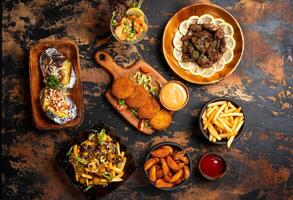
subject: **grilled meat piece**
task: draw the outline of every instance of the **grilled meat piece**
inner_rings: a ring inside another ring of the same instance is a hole
[[[215,33],[215,38],[220,40],[223,39],[224,39],[224,32],[220,29],[218,29]]]
[[[218,61],[225,51],[226,49],[226,43],[224,39],[224,33],[221,28],[217,25],[207,24],[191,24],[188,29],[188,32],[181,39],[183,43],[182,50],[182,61],[187,62],[193,62],[197,63],[201,67],[206,68],[211,67],[214,63]]]

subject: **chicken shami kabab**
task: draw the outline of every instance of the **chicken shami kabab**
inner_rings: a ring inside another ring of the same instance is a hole
[[[154,97],[148,98],[149,99],[147,103],[140,108],[139,107],[138,114],[140,117],[141,118],[151,119],[152,118],[160,111],[160,105],[157,100]]]
[[[156,129],[160,130],[165,129],[171,124],[172,117],[170,113],[170,112],[167,111],[163,109],[157,113],[150,121],[151,126]]]
[[[112,93],[116,98],[121,99],[125,99],[131,96],[135,89],[135,84],[130,79],[123,77],[122,77],[115,80],[112,86]]]
[[[143,106],[147,101],[148,97],[149,99],[149,95],[148,93],[144,87],[140,85],[136,85],[134,91],[126,100],[126,104],[130,107],[135,108],[139,108]]]

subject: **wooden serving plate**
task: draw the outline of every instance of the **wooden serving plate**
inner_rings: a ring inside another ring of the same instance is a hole
[[[33,119],[37,128],[43,130],[58,130],[68,128],[72,128],[77,126],[82,123],[84,110],[83,101],[82,85],[80,65],[79,54],[78,48],[75,43],[67,40],[51,40],[49,41],[41,42],[34,45],[30,48],[29,55],[29,67],[30,85],[30,89]],[[59,52],[72,61],[74,70],[76,75],[76,81],[74,87],[70,91],[71,96],[77,107],[77,117],[73,120],[63,125],[59,125],[54,122],[45,116],[41,106],[39,97],[40,91],[44,88],[43,77],[39,64],[39,59],[44,50],[51,47],[56,48]]]
[[[114,80],[120,77],[125,76],[130,77],[134,75],[137,71],[140,71],[152,77],[152,79],[156,81],[160,87],[168,82],[164,77],[148,64],[144,61],[140,60],[133,64],[130,68],[126,69],[123,68],[115,63],[115,62],[108,52],[104,51],[97,51],[95,55],[95,61],[104,68],[112,75]],[[124,110],[119,110],[119,105],[117,99],[117,98],[112,95],[111,89],[109,89],[105,94],[105,95],[107,99],[117,112],[121,115],[131,124],[141,132],[145,134],[149,135],[155,132],[155,130],[151,128],[146,128],[142,130],[139,129],[139,124],[140,120],[131,113],[128,109]]]
[[[233,73],[240,61],[244,51],[244,39],[242,31],[240,26],[236,19],[232,16],[229,12],[222,8],[213,4],[203,3],[198,3],[185,7],[180,10],[170,19],[165,28],[163,36],[163,52],[166,60],[171,69],[179,76],[185,80],[192,83],[201,84],[209,84],[217,82],[229,75]],[[173,55],[173,38],[181,22],[185,20],[194,15],[200,16],[204,14],[209,14],[217,18],[221,18],[227,22],[233,27],[234,31],[234,38],[236,42],[236,45],[234,49],[234,55],[233,59],[230,63],[226,64],[223,70],[216,72],[213,76],[209,77],[205,77],[194,75],[187,71],[181,68],[176,60]]]

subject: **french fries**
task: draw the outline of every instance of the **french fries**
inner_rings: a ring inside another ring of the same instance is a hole
[[[218,101],[216,102],[210,103],[204,111],[201,118],[204,130],[208,132],[210,141],[213,142],[225,140],[227,141],[227,147],[230,148],[232,143],[234,139],[237,135],[244,123],[244,115],[241,111],[241,107],[236,107],[229,101]]]
[[[156,187],[161,188],[169,188],[179,184],[183,181],[188,179],[190,175],[189,160],[186,154],[187,150],[178,151],[174,148],[168,145],[159,147],[151,152],[151,157],[146,161],[144,165],[144,169],[147,173],[149,179],[153,182]]]

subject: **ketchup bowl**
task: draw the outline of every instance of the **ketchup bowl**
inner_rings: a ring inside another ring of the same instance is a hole
[[[222,156],[220,154],[216,153],[207,153],[202,156],[199,162],[199,170],[203,177],[204,177],[209,180],[216,180],[224,176],[227,166],[226,167],[226,162]]]

